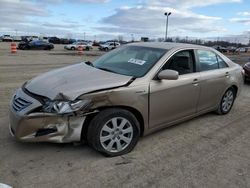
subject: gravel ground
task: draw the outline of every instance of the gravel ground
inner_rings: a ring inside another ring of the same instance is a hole
[[[241,95],[237,99],[230,114],[221,116],[211,113],[198,117],[186,122],[157,132],[141,139],[135,149],[130,153],[121,157],[109,158],[104,157],[84,144],[61,144],[39,143],[20,143],[11,138],[8,132],[8,103],[13,92],[25,81],[37,75],[52,69],[76,63],[85,60],[93,60],[102,53],[95,49],[89,52],[84,52],[84,56],[79,56],[74,52],[65,52],[62,45],[57,45],[53,51],[19,51],[13,56],[9,51],[9,43],[0,43],[0,150],[0,183],[8,184],[16,188],[51,187],[55,188],[60,187],[156,187],[208,187],[233,188],[237,187],[244,188],[250,188],[250,84],[244,85]],[[246,53],[243,60],[239,55],[231,56],[241,63],[250,58]]]

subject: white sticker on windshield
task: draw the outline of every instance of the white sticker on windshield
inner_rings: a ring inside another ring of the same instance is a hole
[[[139,65],[143,65],[147,62],[146,61],[138,59],[137,59],[132,58],[127,61],[130,63],[131,63]]]

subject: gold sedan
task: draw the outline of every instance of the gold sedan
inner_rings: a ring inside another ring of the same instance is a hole
[[[219,114],[227,114],[232,108],[235,98],[239,94],[243,80],[242,68],[217,51],[211,48],[195,45],[172,43],[136,43],[122,46],[102,56],[93,62],[84,62],[48,72],[27,82],[14,94],[10,104],[10,133],[21,141],[35,141],[64,143],[69,142],[85,141],[95,149],[107,156],[117,156],[130,152],[135,146],[140,136],[148,134],[160,129],[186,120],[208,112],[215,111]]]

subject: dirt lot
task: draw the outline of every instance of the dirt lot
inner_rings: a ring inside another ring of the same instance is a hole
[[[56,46],[55,50],[49,51],[20,51],[15,55],[9,54],[9,43],[0,43],[0,150],[0,183],[6,183],[16,188],[45,187],[122,187],[205,187],[250,188],[250,85],[244,85],[242,93],[238,98],[230,114],[221,117],[213,113],[207,114],[184,123],[163,130],[141,139],[134,151],[125,156],[113,158],[106,158],[94,151],[86,145],[72,144],[26,143],[18,143],[9,135],[8,126],[8,103],[13,92],[25,81],[39,74],[55,68],[61,67],[85,60],[92,60],[102,53],[96,50],[89,52],[84,52],[84,56],[75,55],[76,51],[64,54],[63,46]],[[250,58],[245,54],[242,60],[239,55],[230,57],[242,63]]]

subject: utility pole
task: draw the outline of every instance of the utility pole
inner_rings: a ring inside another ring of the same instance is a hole
[[[167,16],[166,23],[166,28],[165,39],[165,43],[167,41],[168,33],[168,18],[171,14],[171,12],[165,12],[165,14],[163,15]]]

